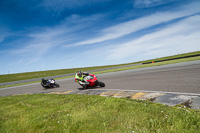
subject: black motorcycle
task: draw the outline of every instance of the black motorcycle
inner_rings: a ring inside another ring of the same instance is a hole
[[[49,79],[46,79],[42,78],[41,84],[44,89],[49,88],[55,88],[60,87],[59,84],[57,84],[53,78]]]

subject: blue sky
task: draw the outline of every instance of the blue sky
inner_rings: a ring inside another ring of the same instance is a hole
[[[80,67],[105,65],[125,63],[133,62],[155,58],[177,54],[196,51],[200,50],[200,0],[122,0],[51,0],[0,0],[0,55],[1,59],[0,74],[17,73],[33,71],[71,68]]]

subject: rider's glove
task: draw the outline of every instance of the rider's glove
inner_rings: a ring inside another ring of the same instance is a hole
[[[80,79],[76,78],[75,80],[76,82],[80,81]]]

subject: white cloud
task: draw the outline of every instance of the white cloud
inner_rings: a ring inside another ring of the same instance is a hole
[[[4,41],[6,38],[7,37],[11,35],[10,31],[6,28],[4,28],[4,27],[0,25],[0,43]]]
[[[98,43],[109,40],[118,38],[126,35],[143,29],[170,21],[176,19],[189,16],[200,12],[200,8],[197,8],[200,6],[200,2],[197,2],[178,9],[178,11],[160,12],[152,14],[148,16],[143,17],[135,20],[130,20],[130,21],[119,24],[116,25],[105,29],[101,31],[102,36],[99,36],[95,38],[83,41],[68,45],[66,46],[76,46],[85,45],[89,44]]]
[[[200,24],[199,26],[200,19],[200,15],[196,15],[186,19],[173,25],[171,25],[167,27],[166,28],[156,32],[148,34],[140,38],[117,46],[117,47],[113,46],[113,49],[109,50],[109,54],[110,53],[107,57],[108,60],[119,59],[130,57],[133,56],[131,57],[142,55],[146,55],[146,57],[155,56],[163,56],[173,54],[178,54],[178,52],[186,52],[191,51],[200,50],[200,46],[199,44],[200,40],[199,35],[200,37]]]
[[[3,42],[6,36],[4,34],[0,34],[0,43]]]
[[[46,10],[51,11],[58,13],[59,13],[66,9],[72,9],[79,8],[90,5],[100,3],[107,2],[111,0],[94,0],[96,1],[92,0],[43,0],[40,5],[41,6],[45,8]]]
[[[23,35],[28,37],[30,39],[27,41],[22,42],[20,39],[19,42],[15,42],[16,46],[19,43],[20,43],[20,46],[17,50],[16,48],[8,51],[9,50],[5,51],[10,54],[15,54],[13,55],[21,56],[25,59],[30,60],[25,64],[29,65],[41,59],[43,55],[47,54],[49,51],[50,53],[53,48],[57,47],[58,50],[60,45],[61,46],[62,46],[72,41],[77,40],[77,31],[82,30],[82,29],[87,27],[92,23],[103,17],[104,16],[99,14],[95,15],[89,16],[87,18],[74,14],[70,16],[69,16],[58,25],[53,27],[35,28],[36,27],[27,30],[28,33]]]
[[[134,0],[134,7],[139,8],[144,8],[156,6],[161,5],[172,2],[176,1],[174,0]]]
[[[24,58],[23,62],[26,62],[26,65],[29,65],[41,59],[44,54],[52,48],[57,46],[62,43],[63,40],[59,40],[63,35],[65,32],[62,28],[58,28],[53,27],[55,28],[43,28],[31,29],[31,32],[28,34],[26,34],[26,37],[30,38],[28,39],[30,40],[26,41],[17,40],[15,43],[17,46],[19,42],[20,44],[20,46],[17,50],[16,48],[11,50],[7,51],[8,54],[14,55],[21,58]]]

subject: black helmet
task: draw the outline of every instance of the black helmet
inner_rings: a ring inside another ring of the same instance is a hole
[[[77,71],[77,75],[80,77],[82,77],[83,72],[81,71]]]

